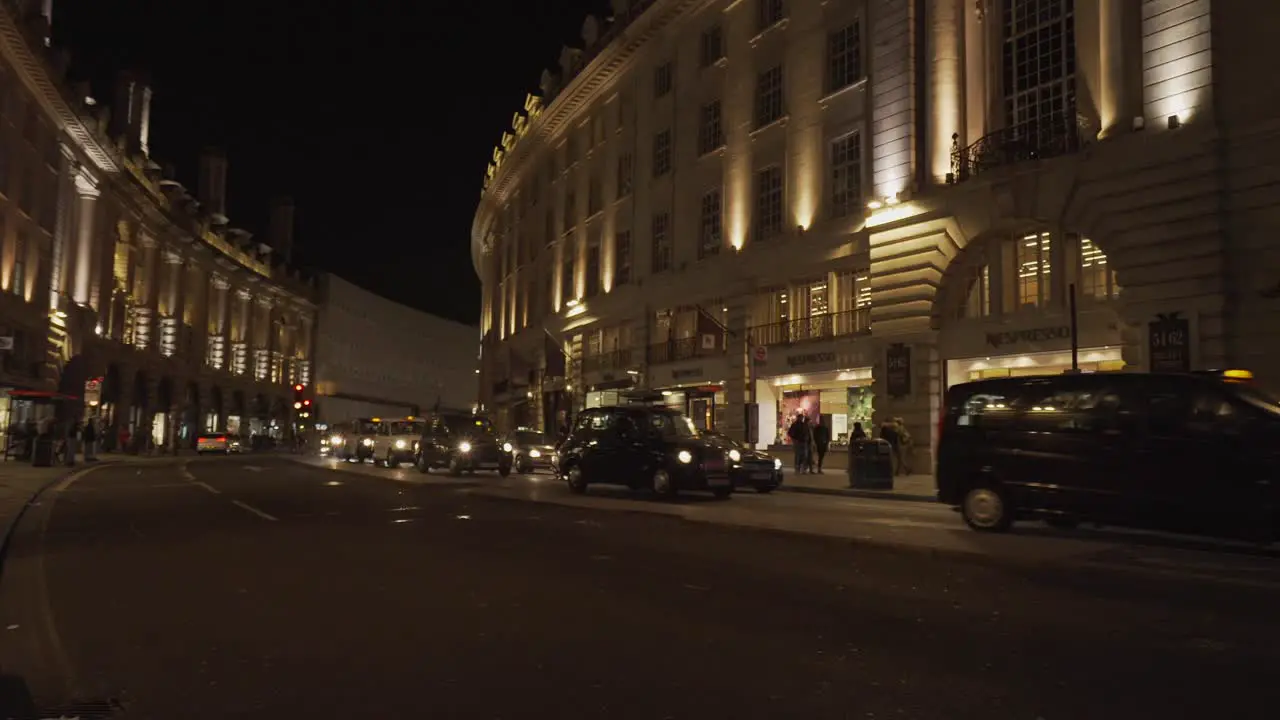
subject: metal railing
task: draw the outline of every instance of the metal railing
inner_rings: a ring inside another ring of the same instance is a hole
[[[1077,152],[1081,146],[1081,134],[1076,114],[1071,112],[1006,127],[987,134],[967,147],[960,147],[958,134],[953,136],[951,165],[953,182],[962,182],[990,169],[1033,160],[1050,158]]]
[[[870,326],[870,308],[863,308],[835,313],[826,313],[803,318],[789,319],[748,328],[748,337],[753,345],[780,345],[845,336],[867,331]]]
[[[651,344],[648,351],[648,363],[654,365],[725,354],[727,350],[727,340],[723,333],[717,333],[715,347],[710,348],[702,346],[702,336],[697,336],[675,339],[664,342]]]
[[[633,349],[627,348],[596,355],[588,355],[582,359],[582,372],[588,372],[619,370],[624,370],[631,366],[633,361]]]

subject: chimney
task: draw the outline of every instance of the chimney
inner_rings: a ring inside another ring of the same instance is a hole
[[[112,140],[123,140],[127,141],[131,134],[131,128],[134,124],[133,120],[134,96],[137,83],[132,74],[127,72],[121,72],[118,76],[110,115],[109,132]]]
[[[134,119],[134,124],[131,135],[131,149],[141,152],[144,156],[149,157],[149,138],[152,91],[149,85],[140,84],[135,87],[134,106],[131,114]]]
[[[214,225],[225,225],[228,221],[226,214],[226,183],[228,168],[228,163],[224,152],[217,148],[206,148],[201,154],[199,164],[199,174],[197,190],[198,200],[210,214]]]
[[[285,266],[291,262],[295,208],[292,198],[276,198],[271,207],[269,225],[269,242],[277,259]]]

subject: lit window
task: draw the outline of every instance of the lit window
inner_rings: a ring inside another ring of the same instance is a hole
[[[1113,299],[1119,295],[1120,289],[1116,281],[1114,271],[1108,262],[1106,255],[1089,238],[1079,238],[1080,280],[1080,296],[1100,300]]]
[[[1019,308],[1041,307],[1049,302],[1051,291],[1050,279],[1051,267],[1051,250],[1050,235],[1047,231],[1037,234],[1028,234],[1015,242],[1015,270],[1017,281],[1017,298]]]

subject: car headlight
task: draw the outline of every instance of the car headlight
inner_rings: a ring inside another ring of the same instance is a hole
[[[330,443],[334,445],[342,444],[343,438],[339,435],[333,435],[330,439]]]
[[[404,449],[408,444],[402,439],[398,439],[394,442],[396,449]]]
[[[541,458],[541,452],[536,448],[530,450],[528,454],[531,458]]]
[[[413,445],[413,449],[416,453],[419,449],[420,445],[419,441],[414,441]]]
[[[741,456],[740,452],[736,449],[731,449],[728,454],[730,460],[734,462],[738,462],[741,460]]]
[[[684,464],[688,464],[692,462],[693,458],[692,453],[687,450],[680,450],[677,454],[678,461]]]
[[[508,453],[512,452],[513,448],[512,444],[508,442],[505,442],[502,447],[503,451]]]
[[[470,443],[466,441],[463,441],[458,444],[457,448],[460,452],[464,453],[468,453],[471,451],[472,447]]]
[[[362,445],[369,447],[373,445],[373,439],[371,438],[364,438],[362,441]]]
[[[782,470],[782,463],[781,459],[775,458],[774,461],[774,470]]]

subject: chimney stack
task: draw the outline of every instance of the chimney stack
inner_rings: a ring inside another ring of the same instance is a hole
[[[285,197],[274,200],[270,210],[269,230],[269,243],[273,249],[273,253],[283,265],[291,263],[295,208],[292,198]]]
[[[224,225],[228,223],[226,212],[226,183],[228,168],[228,163],[224,152],[217,148],[206,148],[201,154],[199,164],[199,174],[197,192],[200,203],[210,214],[214,225]]]
[[[115,96],[111,114],[110,133],[114,139],[122,140],[127,152],[149,155],[149,120],[151,97],[151,88],[140,76],[130,72],[122,72],[118,78]]]

